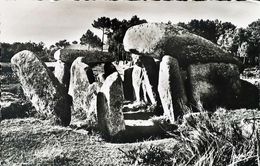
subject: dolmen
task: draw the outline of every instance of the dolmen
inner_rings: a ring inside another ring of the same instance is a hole
[[[57,124],[65,126],[71,125],[77,127],[90,126],[96,128],[97,126],[106,138],[112,138],[117,136],[127,129],[124,118],[124,103],[130,101],[134,103],[147,104],[152,107],[155,115],[163,115],[168,118],[170,123],[176,123],[186,112],[195,111],[206,111],[213,112],[216,108],[221,107],[233,109],[240,108],[255,108],[259,107],[259,98],[258,89],[253,85],[240,79],[240,73],[243,69],[241,63],[234,57],[213,43],[203,38],[189,32],[185,29],[174,25],[159,23],[147,23],[134,26],[127,30],[123,42],[125,50],[131,54],[132,58],[132,66],[119,73],[112,62],[117,59],[114,54],[106,52],[75,49],[61,49],[55,52],[54,57],[56,61],[54,64],[54,71],[49,70],[45,63],[41,61],[37,55],[29,51],[22,51],[13,56],[11,60],[13,70],[18,76],[25,94],[39,114]],[[102,64],[102,72],[95,73],[95,66]],[[53,63],[48,66],[53,68]]]
[[[190,33],[185,29],[179,26],[160,23],[146,23],[134,26],[128,29],[123,40],[124,49],[137,59],[134,65],[132,75],[134,91],[138,101],[139,97],[140,86],[142,81],[138,80],[142,74],[147,68],[147,63],[155,69],[154,58],[160,62],[158,72],[154,71],[153,74],[146,73],[154,96],[159,95],[159,99],[163,107],[164,115],[168,117],[171,122],[175,121],[184,114],[185,108],[189,107],[196,111],[213,111],[218,107],[233,108],[254,108],[259,107],[259,99],[258,90],[255,86],[240,79],[239,74],[243,70],[241,63],[235,58],[212,42],[194,34]],[[158,78],[157,82],[151,80]],[[152,95],[149,95],[151,100],[153,100]],[[157,86],[157,89],[152,87]]]

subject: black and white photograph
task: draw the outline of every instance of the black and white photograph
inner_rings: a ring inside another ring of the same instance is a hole
[[[0,46],[1,50],[0,67],[0,166],[101,166],[105,165],[128,166],[260,166],[260,1],[253,0],[235,1],[226,1],[166,0],[162,1],[142,0],[137,1],[115,0],[0,0]]]

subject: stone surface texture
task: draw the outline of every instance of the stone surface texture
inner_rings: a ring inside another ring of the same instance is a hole
[[[164,115],[169,118],[170,122],[173,123],[177,120],[177,118],[183,115],[184,114],[182,111],[182,106],[183,104],[187,104],[187,98],[185,92],[183,81],[181,77],[178,62],[176,59],[169,56],[164,56],[161,63],[160,64],[159,77],[158,90],[163,108],[164,112]]]
[[[52,72],[50,72],[45,64],[33,53],[29,51],[25,50],[14,55],[11,60],[12,66],[14,71],[18,77],[23,89],[25,96],[27,96],[36,110],[38,112],[50,119],[54,120],[55,123],[60,124],[65,126],[69,125],[71,118],[71,97],[66,94],[65,90],[58,81],[55,77]]]
[[[218,62],[222,62],[235,64],[240,65],[240,62],[225,51],[212,42],[194,34],[190,33],[185,29],[181,27],[175,25],[171,25],[162,23],[146,23],[134,26],[128,29],[126,33],[123,41],[125,50],[132,53],[149,56],[154,58],[161,59],[165,55],[169,55],[177,59],[180,66],[186,66],[190,64],[199,62],[203,63]]]
[[[112,137],[116,135],[121,131],[125,130],[125,126],[123,114],[122,109],[124,97],[123,94],[123,90],[122,81],[118,73],[114,71],[114,73],[107,77],[98,94],[97,102],[97,106],[98,122],[100,129],[103,133],[105,135],[109,137]]]

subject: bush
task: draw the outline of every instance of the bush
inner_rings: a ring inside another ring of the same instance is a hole
[[[210,115],[203,113],[194,115],[191,114],[187,116],[182,124],[178,126],[178,132],[176,135],[176,130],[171,136],[178,142],[170,152],[158,147],[151,146],[148,148],[139,147],[138,149],[134,149],[124,153],[126,158],[135,163],[142,165],[181,165],[212,166],[241,165],[257,165],[257,161],[259,150],[259,143],[258,130],[253,120],[251,135],[244,135],[239,123],[223,117],[225,114]]]
[[[156,146],[151,145],[147,148],[143,148],[142,145],[138,146],[138,147],[128,151],[129,152],[125,152],[120,149],[119,150],[125,154],[125,158],[128,160],[130,160],[129,163],[137,165],[156,165],[154,166],[161,165],[172,165],[171,153],[165,151],[161,148]]]

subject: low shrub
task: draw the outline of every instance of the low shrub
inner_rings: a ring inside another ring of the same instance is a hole
[[[130,164],[141,165],[155,165],[153,166],[162,165],[172,165],[173,161],[169,152],[165,151],[161,148],[157,146],[151,145],[147,148],[143,148],[142,145],[139,145],[139,146],[127,152],[122,151],[124,150],[118,149],[125,154],[125,157],[127,160],[130,159],[129,162]]]
[[[256,165],[259,158],[260,149],[259,146],[258,128],[254,120],[252,123],[253,129],[252,133],[249,137],[244,135],[239,123],[231,120],[227,120],[223,121],[225,114],[219,114],[216,116],[209,115],[206,113],[201,113],[197,114],[192,114],[184,116],[184,120],[182,124],[178,126],[177,135],[175,130],[177,129],[168,131],[177,142],[171,151],[165,151],[165,149],[158,147],[139,147],[138,149],[134,149],[124,153],[126,159],[140,165],[165,165],[210,166],[243,165]],[[160,119],[156,121],[161,124],[165,124],[165,119]]]

